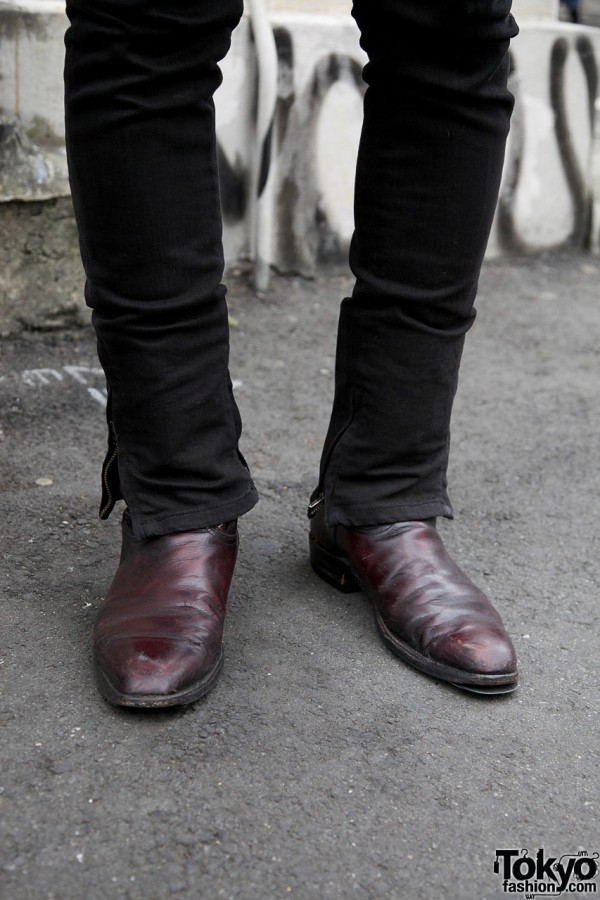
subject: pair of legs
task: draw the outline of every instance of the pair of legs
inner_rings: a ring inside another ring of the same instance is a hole
[[[109,514],[117,498],[127,501],[129,537],[141,543],[216,527],[239,517],[256,503],[256,492],[238,445],[241,425],[228,374],[228,333],[223,271],[213,95],[221,80],[218,67],[242,12],[241,0],[68,0],[66,79],[67,142],[72,188],[87,279],[86,290],[109,388],[109,448],[103,472],[102,517]],[[357,166],[354,234],[350,260],[357,284],[340,311],[334,404],[312,506],[327,529],[352,529],[452,515],[446,487],[450,416],[465,333],[471,325],[478,276],[495,207],[512,104],[507,87],[509,39],[516,33],[509,0],[354,0],[353,11],[368,58],[363,132]]]

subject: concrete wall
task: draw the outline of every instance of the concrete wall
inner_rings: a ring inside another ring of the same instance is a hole
[[[0,0],[0,136],[0,203],[16,199],[33,200],[69,195],[64,140],[62,73],[64,52],[63,36],[67,23],[63,3],[55,0],[31,0],[15,3]]]
[[[513,0],[512,11],[518,22],[523,22],[527,20],[535,20],[544,19],[549,20],[558,19],[560,0]]]
[[[63,3],[53,0],[0,1],[0,332],[22,327],[52,327],[86,318],[80,301],[82,280],[66,177],[62,107],[63,36],[66,25]],[[600,50],[600,30],[573,27],[557,21],[557,0],[515,0],[514,8],[522,29],[513,46],[515,111],[498,212],[489,248],[490,255],[545,251],[555,248],[587,246],[599,229],[593,220],[592,173],[593,115]],[[319,16],[273,13],[279,63],[275,139],[269,182],[274,226],[270,257],[278,270],[314,274],[325,261],[344,259],[352,229],[352,195],[355,158],[361,123],[362,83],[360,74],[364,59],[353,20],[348,16]],[[249,258],[252,211],[251,178],[256,92],[256,70],[250,26],[246,18],[235,34],[231,53],[224,64],[224,82],[216,97],[226,258],[230,264]]]
[[[558,23],[555,0],[522,0],[514,5],[522,30],[512,47],[513,72],[511,83],[516,102],[499,207],[488,250],[488,256],[584,247],[594,242],[592,160],[594,132],[594,111],[600,55],[600,31]],[[279,135],[275,192],[277,229],[272,258],[277,268],[313,273],[324,260],[345,254],[352,229],[352,193],[354,162],[360,129],[362,86],[359,73],[364,60],[352,22],[334,18],[319,27],[320,41],[315,41],[316,24],[309,17],[282,16],[275,18],[279,44],[286,104],[286,127]]]

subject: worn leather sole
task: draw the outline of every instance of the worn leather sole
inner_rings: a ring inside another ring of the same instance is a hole
[[[212,667],[202,680],[181,691],[169,695],[137,694],[125,694],[117,690],[106,677],[100,667],[95,664],[94,669],[98,688],[103,697],[113,705],[131,708],[150,709],[155,709],[186,706],[202,698],[215,686],[223,666],[224,658],[222,649],[219,656]]]
[[[436,661],[419,652],[392,633],[383,620],[376,603],[362,583],[359,574],[354,570],[346,557],[334,554],[322,547],[311,536],[309,540],[309,555],[312,568],[323,580],[344,593],[364,592],[372,604],[378,629],[386,646],[397,656],[410,665],[431,677],[448,682],[455,687],[465,691],[490,696],[511,693],[517,688],[518,676],[517,672],[495,675],[490,675],[467,672]]]

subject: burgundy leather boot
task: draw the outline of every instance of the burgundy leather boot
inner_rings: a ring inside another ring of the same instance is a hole
[[[100,608],[94,630],[94,665],[99,690],[112,704],[131,707],[156,708],[187,705],[205,695],[216,683],[223,663],[222,638],[227,599],[238,548],[237,523],[138,541],[133,535],[126,512],[122,526],[123,541],[120,564],[108,593]]]
[[[325,581],[346,592],[363,590],[373,605],[377,626],[386,645],[403,660],[423,672],[465,690],[486,694],[508,693],[516,689],[518,677],[515,651],[500,616],[491,603],[449,556],[435,527],[435,520],[405,522],[366,528],[327,527],[322,504],[312,518],[310,533],[310,558],[313,568]]]

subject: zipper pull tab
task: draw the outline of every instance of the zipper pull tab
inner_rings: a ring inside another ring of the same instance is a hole
[[[324,503],[324,494],[320,493],[315,499],[311,500],[308,506],[307,513],[308,518],[311,519],[315,516]]]

